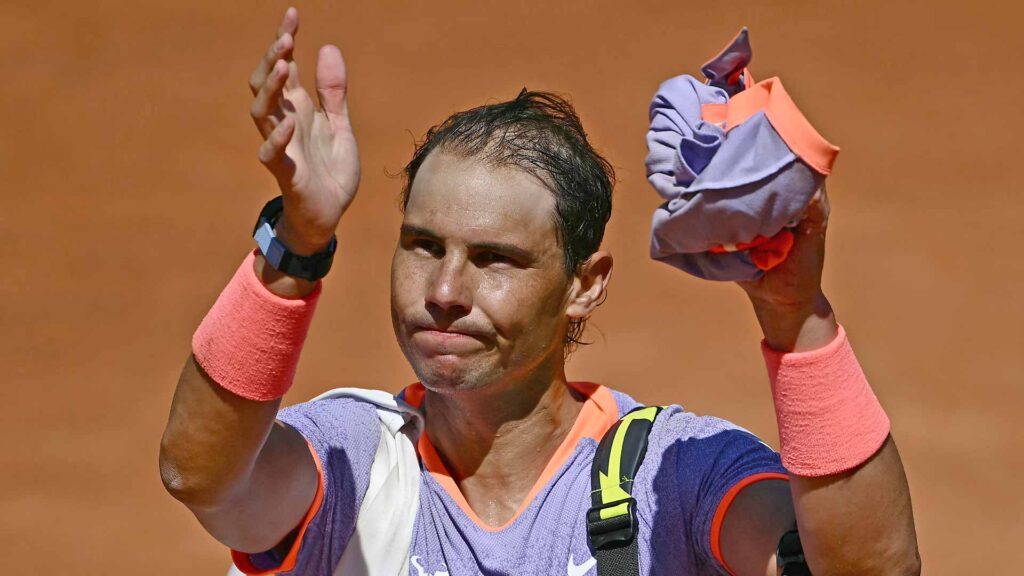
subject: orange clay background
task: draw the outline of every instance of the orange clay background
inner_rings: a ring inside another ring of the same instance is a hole
[[[646,108],[660,80],[694,72],[745,24],[751,27],[756,78],[779,75],[815,126],[843,149],[829,187],[833,208],[824,287],[892,421],[910,481],[925,574],[1019,573],[1024,565],[1023,438],[1024,350],[1022,143],[1021,11],[1008,2],[457,2],[301,2],[297,55],[304,81],[310,85],[317,45],[338,43],[350,66],[352,112],[364,161],[362,191],[340,226],[338,254],[288,403],[299,402],[333,386],[398,388],[414,379],[392,337],[388,304],[389,264],[398,229],[398,174],[424,130],[457,110],[513,96],[524,86],[570,94],[596,144],[616,166],[620,178],[606,244],[618,258],[609,298],[591,323],[592,345],[572,358],[568,374],[622,388],[647,403],[677,403],[741,423],[777,447],[777,435],[755,318],[740,288],[694,279],[647,257],[650,215],[660,200],[644,180]],[[157,463],[159,442],[177,376],[189,351],[191,333],[252,244],[249,235],[258,210],[277,191],[255,156],[260,139],[249,118],[248,75],[269,42],[286,4],[277,1],[211,2],[5,0],[0,10],[0,68],[2,208],[0,212],[0,363],[4,370],[0,427],[0,537],[5,572],[13,574],[224,574],[229,556],[161,486]]]

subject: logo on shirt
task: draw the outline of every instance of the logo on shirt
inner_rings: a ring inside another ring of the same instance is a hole
[[[413,556],[409,559],[411,563],[416,570],[418,576],[450,576],[447,571],[441,571],[429,573],[425,571],[423,567],[420,562],[420,556]]]
[[[596,564],[596,558],[591,557],[581,564],[576,565],[572,554],[570,554],[567,567],[567,576],[583,576],[591,570]]]

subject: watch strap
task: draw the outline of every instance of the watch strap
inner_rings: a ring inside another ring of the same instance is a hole
[[[274,228],[283,211],[283,197],[279,196],[266,204],[261,212],[255,227],[253,236],[261,253],[273,268],[291,276],[311,281],[316,281],[324,277],[331,268],[337,244],[336,236],[332,237],[326,249],[316,254],[305,256],[295,254],[277,238]]]

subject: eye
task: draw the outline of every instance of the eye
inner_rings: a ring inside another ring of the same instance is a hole
[[[437,257],[443,256],[444,252],[444,248],[438,243],[432,240],[423,238],[419,238],[410,240],[410,245],[413,250]]]
[[[515,265],[518,263],[513,259],[503,254],[491,251],[486,251],[478,255],[476,259],[479,265],[504,264],[511,265]]]

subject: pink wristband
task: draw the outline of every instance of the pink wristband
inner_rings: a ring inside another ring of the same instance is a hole
[[[195,360],[217,384],[237,395],[251,400],[266,401],[282,397],[292,385],[300,354],[321,292],[320,282],[309,296],[301,299],[286,299],[271,293],[257,278],[253,268],[256,251],[252,251],[246,258],[193,335],[192,347]]]
[[[780,437],[782,462],[790,472],[802,476],[815,477],[837,474],[854,468],[866,461],[879,449],[887,437],[890,429],[889,419],[871,389],[850,345],[843,327],[839,325],[837,338],[823,348],[800,353],[781,353],[771,348],[762,340],[762,349],[771,383]]]

